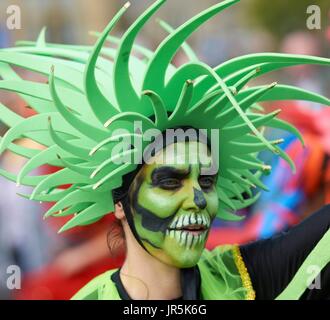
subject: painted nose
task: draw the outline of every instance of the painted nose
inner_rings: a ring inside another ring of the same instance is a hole
[[[187,196],[183,204],[183,209],[186,210],[198,211],[202,209],[205,209],[207,205],[206,200],[204,196],[202,191],[199,190],[193,186],[192,185],[190,190],[190,187],[186,192]]]
[[[194,203],[201,209],[205,209],[207,204],[206,201],[205,196],[204,198],[203,192],[195,188],[193,188],[194,192]]]

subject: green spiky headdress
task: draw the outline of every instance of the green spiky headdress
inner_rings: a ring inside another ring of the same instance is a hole
[[[175,30],[162,21],[161,25],[170,33],[154,52],[134,44],[135,39],[144,25],[166,0],[158,0],[137,19],[121,38],[110,37],[109,33],[128,8],[128,3],[120,10],[99,37],[95,47],[51,44],[44,42],[44,30],[36,42],[20,42],[17,47],[0,50],[0,89],[12,91],[22,97],[38,114],[26,119],[21,117],[0,103],[0,120],[11,128],[1,140],[0,154],[7,149],[29,160],[17,176],[1,169],[0,174],[17,183],[34,187],[33,193],[28,197],[33,200],[56,203],[45,216],[73,216],[61,231],[77,226],[93,223],[114,210],[111,190],[121,186],[123,176],[138,167],[133,163],[117,164],[114,158],[109,156],[118,144],[118,137],[112,134],[117,128],[125,128],[130,137],[143,134],[134,132],[133,121],[142,121],[144,131],[154,127],[162,131],[168,128],[190,126],[198,129],[220,129],[219,177],[217,187],[220,203],[218,217],[229,220],[241,219],[232,213],[251,204],[258,198],[251,193],[254,187],[266,188],[260,181],[261,174],[271,169],[257,158],[259,151],[267,149],[282,157],[294,168],[292,161],[278,146],[281,141],[268,141],[260,129],[266,126],[287,130],[301,138],[299,133],[294,127],[276,118],[278,111],[268,114],[256,111],[255,107],[258,102],[277,100],[299,99],[330,105],[328,98],[291,86],[274,84],[247,88],[246,84],[252,79],[275,70],[300,64],[311,64],[330,65],[330,60],[318,57],[266,53],[246,55],[233,59],[213,68],[200,61],[184,41],[201,25],[216,14],[239,1],[235,0],[224,1],[202,12]],[[48,76],[50,82],[46,84],[21,79],[11,66],[18,66]],[[33,170],[45,164],[62,167],[57,173],[37,176],[27,175]],[[46,147],[42,150],[31,149],[14,144],[14,139],[26,137]],[[189,58],[189,62],[178,68],[170,63],[181,46]],[[133,154],[147,147],[145,142],[141,146],[121,151]],[[116,49],[103,48],[106,41],[116,45]],[[60,187],[67,184],[71,185],[67,190]],[[249,198],[243,197],[247,193]]]

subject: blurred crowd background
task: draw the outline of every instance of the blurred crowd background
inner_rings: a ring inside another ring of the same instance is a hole
[[[63,221],[42,221],[42,214],[46,209],[46,205],[30,202],[16,195],[16,191],[27,195],[30,190],[18,188],[0,176],[0,299],[67,299],[92,278],[105,270],[120,265],[124,255],[110,256],[106,241],[112,220],[110,216],[91,227],[79,229],[59,237],[55,232]],[[263,192],[257,203],[244,211],[248,218],[243,222],[234,224],[216,221],[209,239],[208,248],[225,243],[242,243],[261,238],[267,238],[292,226],[326,203],[330,203],[330,110],[315,104],[281,102],[263,106],[267,109],[283,108],[282,117],[294,123],[303,133],[307,147],[303,148],[294,137],[276,131],[267,132],[269,136],[286,137],[283,147],[297,163],[297,173],[293,175],[286,164],[277,159],[268,159],[274,172],[263,181],[271,191]],[[241,0],[241,3],[214,18],[192,36],[189,42],[201,59],[214,66],[236,56],[250,53],[271,51],[289,53],[306,54],[329,57],[330,31],[330,2],[326,0],[277,0],[272,2],[263,0]],[[15,4],[21,8],[21,29],[9,31],[6,26],[7,10],[12,1],[0,0],[0,47],[13,46],[17,40],[35,40],[43,26],[47,26],[47,42],[93,45],[96,39],[88,31],[102,31],[112,16],[127,1],[113,0],[16,0]],[[262,78],[262,83],[277,81],[281,83],[297,85],[330,97],[330,74],[328,69],[315,66],[303,66],[272,73]],[[157,15],[175,28],[195,14],[218,1],[212,0],[169,0]],[[155,21],[151,21],[145,28],[138,41],[153,50],[166,34]],[[153,0],[131,0],[131,7],[115,32],[119,36]],[[22,115],[29,116],[31,111],[14,95],[0,91],[0,101]],[[7,269],[11,265],[18,265],[22,271],[23,282],[20,290],[8,290],[6,282],[8,278]],[[318,5],[321,10],[321,30],[309,30],[306,26],[307,15],[306,10],[309,5]],[[24,160],[12,154],[7,153],[0,158],[1,166],[15,173]],[[179,66],[185,59],[179,53],[173,62]],[[8,129],[0,122],[0,137]],[[27,144],[32,142],[23,139],[18,143]]]

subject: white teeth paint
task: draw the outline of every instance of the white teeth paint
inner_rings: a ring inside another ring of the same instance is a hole
[[[189,225],[189,216],[185,216],[183,220],[183,226],[185,226]]]
[[[207,233],[205,232],[203,233],[201,239],[202,237],[202,242],[205,242],[206,236]]]
[[[175,240],[178,242],[180,242],[180,237],[181,231],[175,231]]]
[[[178,219],[177,226],[175,227],[180,228],[182,227],[183,217],[184,216],[180,216]]]
[[[186,245],[189,249],[191,247],[193,239],[193,235],[189,233],[187,237],[187,243]]]
[[[204,242],[206,237],[207,232],[205,231],[200,234],[195,234],[192,232],[177,229],[183,228],[192,224],[196,224],[203,225],[209,227],[210,222],[210,218],[206,215],[200,215],[193,213],[189,215],[182,215],[174,219],[171,223],[169,228],[178,230],[166,230],[166,235],[174,239],[180,245],[190,249]]]
[[[192,233],[192,232],[180,230],[169,230],[171,231],[166,231],[166,235],[169,235],[170,237],[175,239],[177,243],[181,244],[180,245],[190,249],[204,242],[206,237],[207,232],[203,232],[203,233],[197,235]]]
[[[203,221],[203,224],[207,226],[207,217],[203,215],[202,217]]]
[[[194,236],[193,238],[193,242],[192,247],[195,247],[199,240],[199,234],[198,236]]]
[[[189,247],[189,248],[193,248],[194,244],[194,238],[197,236],[192,235],[191,239],[191,243]]]
[[[188,233],[183,231],[182,234],[181,239],[181,243],[182,245],[186,245],[187,234]]]
[[[205,223],[208,228],[210,225],[210,220],[206,215],[205,218]]]

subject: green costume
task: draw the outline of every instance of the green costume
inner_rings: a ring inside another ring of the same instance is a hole
[[[260,151],[267,150],[285,159],[294,171],[294,163],[279,146],[283,140],[268,141],[264,134],[263,127],[276,128],[289,131],[302,139],[298,131],[292,126],[277,118],[279,110],[265,115],[258,103],[268,101],[298,99],[330,105],[329,100],[321,95],[287,85],[274,84],[247,88],[246,84],[257,77],[282,68],[303,64],[330,65],[330,59],[318,57],[269,53],[253,54],[235,58],[212,68],[198,59],[195,54],[185,42],[196,29],[215,15],[239,1],[235,0],[224,1],[209,8],[174,30],[162,21],[160,25],[170,33],[154,52],[133,43],[142,28],[166,1],[156,0],[129,28],[120,39],[108,35],[129,6],[129,2],[122,8],[99,36],[94,47],[52,44],[46,42],[44,29],[36,42],[19,42],[16,48],[0,49],[0,89],[16,92],[38,114],[27,119],[21,117],[0,103],[0,118],[10,129],[1,140],[0,154],[7,149],[29,160],[17,175],[0,169],[0,174],[16,183],[34,187],[32,194],[23,196],[36,201],[57,203],[44,215],[57,217],[72,216],[70,220],[61,228],[61,232],[77,226],[87,225],[97,221],[114,210],[113,191],[121,187],[125,176],[137,169],[142,162],[141,156],[152,141],[144,136],[147,131],[153,129],[163,132],[171,128],[191,127],[205,130],[207,137],[211,137],[213,129],[217,129],[220,148],[218,156],[219,173],[213,191],[219,204],[213,215],[226,220],[242,220],[234,212],[250,205],[257,200],[259,194],[252,191],[256,188],[267,189],[260,179],[262,174],[269,174],[272,168],[257,158]],[[219,254],[217,249],[213,254],[205,251],[199,264],[202,278],[202,297],[219,299],[251,297],[244,288],[246,277],[241,280],[239,268],[235,267],[230,253]],[[22,79],[11,66],[17,66],[48,76],[49,83],[39,83]],[[298,298],[302,283],[306,285],[299,270],[286,297]],[[45,164],[61,167],[60,171],[48,175],[30,176],[31,171]],[[23,136],[44,146],[43,150],[31,149],[16,145],[13,141]],[[83,290],[82,297],[88,297],[99,285],[103,286],[107,274],[96,279]],[[178,68],[170,62],[181,47],[190,61]],[[330,259],[324,252],[324,238],[314,250],[324,258],[324,263]],[[201,207],[208,190],[194,188],[195,198],[200,198]],[[103,298],[117,297],[116,291],[97,296]],[[115,45],[115,49],[103,48],[105,41]],[[213,275],[217,279],[218,287],[213,293]],[[309,262],[319,259],[317,255],[311,255]],[[64,190],[60,187],[70,183],[70,188]],[[106,285],[107,291],[113,287],[110,281]],[[200,224],[207,224],[205,215]],[[136,228],[137,239],[142,231]],[[219,269],[219,277],[212,273]],[[129,226],[136,227],[135,220]],[[135,122],[142,124],[137,129]]]
[[[255,293],[252,287],[251,281],[237,246],[230,247],[222,246],[211,251],[205,250],[202,255],[198,264],[201,276],[200,300],[253,300],[255,297]],[[77,293],[72,299],[75,300],[122,300],[114,282],[110,280],[112,274],[118,270],[111,270],[95,278]]]

